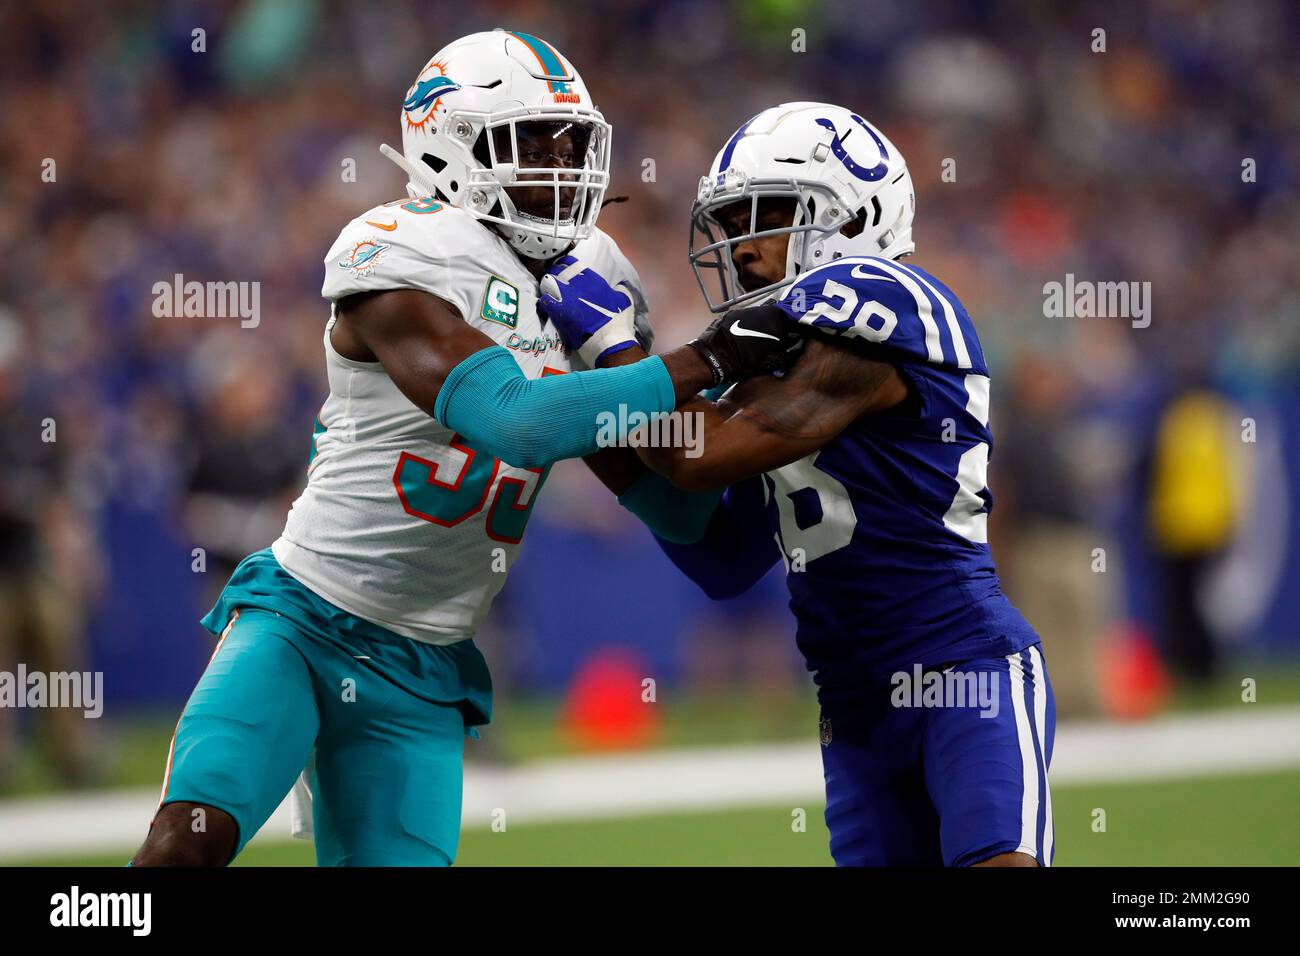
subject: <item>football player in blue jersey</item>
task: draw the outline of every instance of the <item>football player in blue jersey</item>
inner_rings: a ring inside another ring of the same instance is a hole
[[[801,648],[818,686],[831,854],[839,865],[1050,865],[1054,849],[1048,777],[1056,712],[1038,635],[1002,593],[987,542],[990,378],[973,321],[955,294],[936,277],[902,259],[912,253],[913,187],[901,154],[879,131],[849,109],[818,103],[791,103],[765,110],[741,126],[719,152],[692,208],[691,261],[712,312],[727,312],[732,335],[744,336],[778,315],[806,332],[804,352],[788,372],[730,385],[717,369],[714,390],[681,408],[704,422],[701,447],[641,447],[601,476],[655,532],[668,556],[713,598],[737,596],[783,559]],[[592,270],[566,258],[543,281],[541,306],[573,349],[631,304]],[[614,355],[616,363],[638,360],[638,347]]]

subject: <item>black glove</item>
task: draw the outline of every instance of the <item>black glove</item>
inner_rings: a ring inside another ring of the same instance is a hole
[[[800,327],[789,315],[771,303],[754,307],[735,309],[715,320],[700,336],[688,343],[700,353],[713,371],[713,385],[744,380],[756,376],[789,369],[804,343]]]

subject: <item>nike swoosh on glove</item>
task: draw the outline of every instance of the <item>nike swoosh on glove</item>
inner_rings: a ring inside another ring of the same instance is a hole
[[[637,344],[633,298],[627,291],[610,285],[605,278],[571,255],[565,255],[553,264],[539,283],[539,311],[553,323],[568,349],[575,352],[588,368],[595,368],[601,358]]]
[[[759,375],[786,370],[793,364],[804,343],[802,327],[791,321],[789,315],[774,304],[769,303],[749,308],[735,309],[718,318],[699,336],[688,344],[700,352],[713,371],[714,385],[744,380]]]

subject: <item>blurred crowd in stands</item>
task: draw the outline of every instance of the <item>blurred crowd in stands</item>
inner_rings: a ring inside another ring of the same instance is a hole
[[[1064,714],[1103,707],[1096,643],[1108,634],[1145,634],[1175,670],[1207,677],[1233,641],[1296,653],[1296,600],[1282,592],[1297,564],[1294,489],[1300,424],[1300,19],[1289,0],[1082,5],[944,0],[873,2],[630,0],[611,2],[350,3],[315,0],[100,2],[6,3],[0,11],[0,637],[0,669],[16,659],[128,669],[142,676],[123,698],[179,701],[208,652],[194,622],[235,561],[272,541],[303,480],[314,413],[324,394],[322,258],[343,224],[368,207],[403,194],[404,178],[376,149],[400,142],[399,105],[415,74],[437,48],[463,34],[499,26],[539,33],[576,63],[614,131],[614,183],[601,222],[641,271],[662,348],[683,342],[708,319],[686,256],[689,205],[714,153],[743,120],[775,102],[824,99],[851,107],[886,131],[907,157],[917,188],[916,260],[958,292],[976,320],[993,373],[993,546],[1008,589],[1043,634],[1057,683]],[[695,613],[678,630],[709,630],[711,642],[675,641],[681,670],[705,681],[793,682],[800,671],[778,582],[739,610]],[[580,467],[557,468],[529,532],[532,547],[562,549],[555,566],[584,560],[583,534],[648,560],[654,545]],[[237,318],[156,317],[153,287],[179,273],[187,280],[260,282],[261,322],[244,329]],[[1044,283],[1084,280],[1151,282],[1152,322],[1045,316]],[[534,659],[576,636],[570,627],[523,622]],[[492,661],[506,683],[545,685],[548,680],[498,657]],[[198,546],[207,557],[203,585],[185,585]],[[509,633],[493,653],[512,654]]]

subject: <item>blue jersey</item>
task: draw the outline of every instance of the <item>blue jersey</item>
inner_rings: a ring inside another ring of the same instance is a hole
[[[937,279],[915,266],[873,257],[847,257],[805,273],[776,302],[792,319],[825,334],[856,342],[867,355],[893,364],[909,385],[910,398],[893,410],[861,418],[812,455],[763,476],[765,508],[787,566],[792,609],[798,621],[798,643],[826,696],[920,665],[928,668],[971,658],[1005,657],[1038,642],[1036,633],[1002,594],[987,542],[987,519],[993,503],[985,478],[993,443],[989,427],[989,374],[973,323],[957,297]]]

